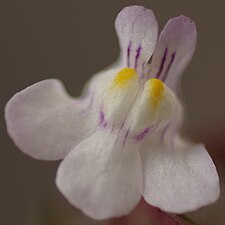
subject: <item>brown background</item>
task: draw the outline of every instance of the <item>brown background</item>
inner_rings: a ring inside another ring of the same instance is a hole
[[[182,80],[183,93],[189,118],[187,129],[194,139],[206,143],[221,171],[223,167],[225,151],[224,146],[225,116],[225,0],[190,0],[186,1],[180,0],[117,1],[79,0],[68,1],[50,0],[0,0],[0,39],[1,46],[0,50],[1,104],[1,132],[0,141],[1,145],[0,170],[0,225],[30,225],[43,224],[66,225],[66,220],[61,218],[74,217],[75,224],[81,224],[78,220],[77,212],[70,207],[57,191],[54,184],[54,178],[58,162],[45,162],[33,160],[20,152],[6,134],[3,117],[4,113],[4,105],[13,94],[34,83],[41,80],[54,77],[62,80],[71,94],[78,95],[86,80],[94,73],[112,63],[118,56],[119,50],[114,29],[114,20],[118,12],[126,5],[137,4],[153,9],[158,20],[161,28],[170,17],[182,14],[189,16],[196,22],[198,33],[198,44],[196,53]],[[225,218],[222,212],[225,208],[225,203],[221,200],[214,206],[207,207],[207,211],[200,212],[201,216],[196,219],[210,225],[210,218],[216,220],[217,225],[224,224]]]

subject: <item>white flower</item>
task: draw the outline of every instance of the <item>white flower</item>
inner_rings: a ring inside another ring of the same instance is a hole
[[[179,132],[182,120],[182,106],[176,95],[176,85],[181,73],[193,55],[197,37],[195,25],[189,18],[182,16],[170,19],[157,39],[158,26],[153,12],[140,6],[131,6],[123,9],[118,15],[115,23],[121,46],[121,55],[119,63],[111,70],[101,72],[93,77],[86,87],[83,97],[79,99],[71,98],[66,92],[61,82],[54,79],[42,81],[29,87],[13,96],[7,105],[5,114],[8,132],[15,143],[23,152],[37,159],[50,160],[63,159],[58,170],[56,180],[57,187],[70,202],[88,215],[96,219],[102,219],[120,216],[127,214],[137,205],[142,196],[150,204],[168,212],[179,213],[184,213],[214,202],[219,197],[219,180],[216,169],[203,144],[194,144],[182,138]],[[153,60],[148,65],[151,55]]]

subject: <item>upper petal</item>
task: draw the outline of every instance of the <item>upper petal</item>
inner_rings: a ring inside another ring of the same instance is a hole
[[[156,44],[158,33],[158,25],[155,17],[152,11],[141,6],[130,6],[124,8],[118,15],[116,19],[115,24],[116,30],[119,38],[121,49],[121,56],[123,65],[121,66],[126,67],[124,66],[135,68],[141,76],[141,74],[144,66],[147,66],[148,59],[150,58],[154,50]]]
[[[165,26],[159,37],[153,57],[151,65],[151,75],[164,81],[171,89],[176,90],[176,87],[179,76],[185,68],[189,62],[195,50],[196,43],[197,37],[197,33],[196,28],[194,22],[189,18],[184,16],[181,16],[170,19]]]
[[[177,137],[173,148],[163,144],[151,143],[151,145],[143,147],[140,151],[143,163],[144,181],[144,192],[143,196],[148,203],[161,209],[167,212],[176,213],[183,213],[197,209],[201,207],[215,202],[218,198],[220,192],[219,187],[219,180],[216,169],[212,160],[203,145],[201,144],[196,145],[183,140]]]
[[[71,203],[80,209],[89,216],[95,219],[103,219],[121,216],[129,213],[137,204],[141,198],[142,188],[142,176],[140,156],[137,150],[129,142],[123,143],[123,135],[118,136],[118,132],[112,133],[100,130],[76,146],[61,163],[57,173],[56,182],[59,189]]]
[[[94,116],[90,116],[89,109],[87,109],[90,103],[91,99],[88,99],[76,101],[67,94],[61,82],[57,80],[51,79],[37,83],[14,95],[7,104],[5,110],[5,116],[7,127],[7,131],[18,147],[25,153],[37,159],[52,160],[62,159],[70,150],[86,136],[93,132],[96,122]]]

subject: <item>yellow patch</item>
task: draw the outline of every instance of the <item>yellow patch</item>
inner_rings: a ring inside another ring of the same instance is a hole
[[[123,69],[119,72],[117,74],[114,80],[113,81],[112,85],[113,87],[117,87],[122,88],[126,86],[131,79],[136,77],[138,76],[135,70],[131,68],[125,68]]]
[[[150,95],[151,105],[155,108],[156,108],[163,98],[164,88],[164,84],[161,80],[154,78],[153,78],[149,80],[150,90]]]

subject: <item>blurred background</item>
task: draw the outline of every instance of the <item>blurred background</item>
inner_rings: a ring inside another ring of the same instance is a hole
[[[81,0],[66,1],[54,0],[0,0],[0,45],[0,73],[1,123],[0,192],[0,225],[48,225],[103,224],[103,222],[96,222],[86,217],[78,210],[70,206],[57,190],[54,182],[56,170],[59,162],[46,162],[34,160],[23,154],[17,149],[6,133],[4,118],[4,107],[6,103],[13,94],[38,81],[49,78],[57,78],[63,81],[68,91],[74,96],[78,96],[87,80],[95,73],[111,64],[117,58],[119,51],[117,39],[114,29],[114,20],[119,11],[125,6],[133,4],[143,5],[153,10],[158,20],[161,29],[169,18],[183,14],[192,18],[196,23],[198,31],[198,43],[196,52],[191,63],[185,72],[181,82],[183,95],[188,117],[188,122],[185,127],[188,134],[196,141],[201,141],[205,143],[217,166],[221,179],[222,195],[216,204],[206,207],[188,215],[193,220],[200,225],[216,224],[225,225],[225,195],[224,191],[225,175],[225,57],[225,2],[221,0],[198,0],[190,0],[186,1],[174,0],[166,1],[160,0],[130,1],[126,0],[116,1],[97,0],[93,1]],[[143,224],[139,220],[138,225]]]

